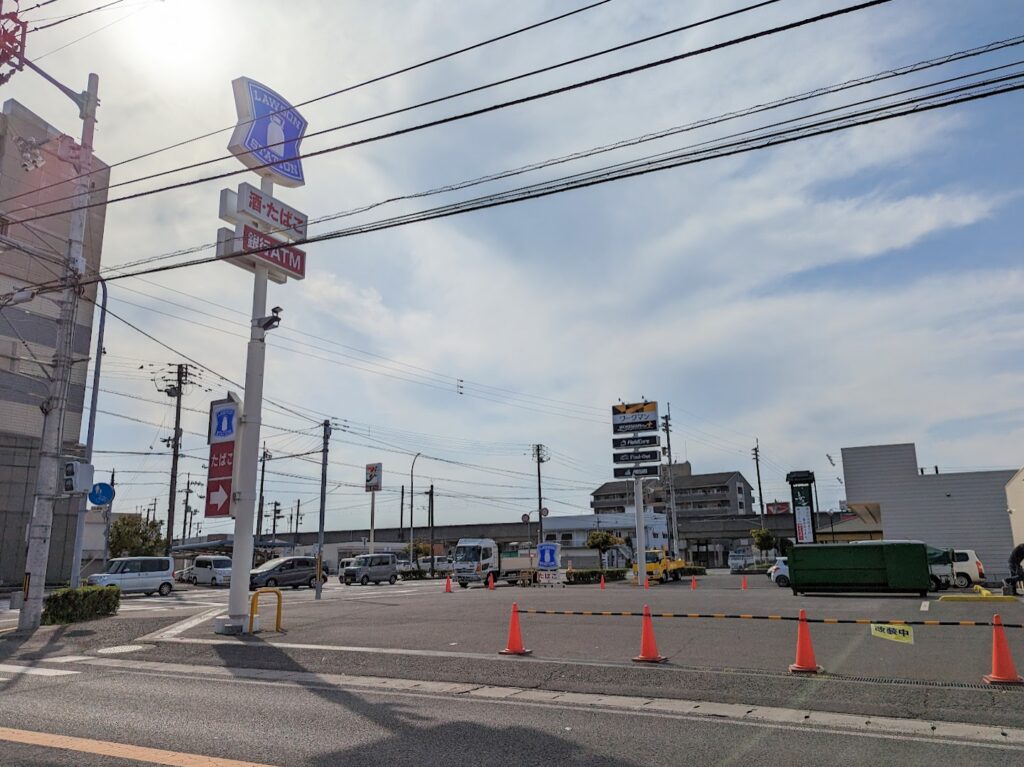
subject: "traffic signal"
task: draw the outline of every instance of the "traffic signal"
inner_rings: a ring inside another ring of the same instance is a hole
[[[90,492],[93,485],[94,473],[94,467],[90,464],[73,460],[63,462],[63,491],[67,494],[82,494]]]

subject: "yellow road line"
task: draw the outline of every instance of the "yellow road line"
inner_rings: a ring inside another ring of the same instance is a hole
[[[241,761],[137,746],[112,742],[0,727],[0,741],[17,743],[113,757],[172,767],[271,767],[273,766],[251,761]]]

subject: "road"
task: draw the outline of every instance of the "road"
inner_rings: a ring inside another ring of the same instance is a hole
[[[984,687],[992,630],[986,627],[916,626],[914,646],[870,638],[864,625],[812,624],[813,644],[826,675],[796,679],[785,670],[794,653],[795,622],[745,619],[655,619],[659,650],[671,659],[664,665],[639,666],[628,660],[640,649],[638,617],[521,614],[524,638],[535,654],[526,658],[501,657],[512,603],[546,610],[634,611],[646,601],[655,612],[794,615],[801,607],[821,617],[988,620],[993,605],[966,605],[897,598],[800,598],[757,581],[741,592],[736,579],[708,577],[694,593],[686,586],[537,589],[473,589],[446,594],[438,582],[348,589],[332,584],[318,604],[307,590],[285,593],[285,633],[237,639],[212,635],[210,622],[227,592],[183,592],[173,601],[128,598],[119,617],[68,627],[49,627],[28,638],[7,634],[0,644],[0,765],[80,765],[199,764],[235,767],[239,764],[302,765],[442,763],[600,764],[604,765],[743,764],[765,760],[799,764],[927,764],[958,758],[988,765],[1020,762],[1024,741],[1023,692]],[[1006,621],[1020,623],[1024,613],[1019,604],[999,604]],[[1024,662],[1019,628],[1010,632],[1010,644]]]

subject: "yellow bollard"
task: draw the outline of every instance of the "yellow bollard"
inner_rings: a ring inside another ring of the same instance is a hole
[[[279,588],[264,587],[256,590],[251,599],[248,629],[248,633],[252,634],[253,632],[255,618],[258,614],[259,597],[261,593],[273,593],[277,597],[276,604],[276,611],[275,632],[282,632],[282,622],[283,594]]]

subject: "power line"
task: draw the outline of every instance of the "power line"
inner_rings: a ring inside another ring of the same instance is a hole
[[[79,13],[73,14],[47,24],[33,27],[30,32],[42,31],[67,22],[90,14],[96,12],[101,11],[124,2],[124,0],[113,0],[101,6],[91,8]]]
[[[311,104],[392,78],[427,66],[516,36],[573,16],[606,4],[612,0],[600,0],[581,7],[487,39],[381,75],[300,102],[294,105],[296,109]],[[233,129],[235,124],[201,134],[115,163],[107,167],[112,169],[205,139]],[[59,181],[32,191],[33,193],[71,182],[79,177]],[[6,203],[24,196],[29,193],[24,193],[0,200],[0,204]],[[279,114],[283,109],[269,114]]]
[[[276,160],[271,162],[224,172],[109,199],[103,202],[92,203],[12,221],[18,223],[43,219],[65,214],[73,210],[113,204],[235,176],[275,165],[285,160],[307,159],[424,130],[558,95],[727,48],[891,2],[893,0],[869,0],[861,3],[756,32],[711,45],[544,91],[376,135]],[[192,165],[110,185],[107,189],[154,178],[198,166]],[[721,15],[690,24],[690,28],[717,20]],[[351,123],[319,132],[320,134],[359,123]],[[74,199],[71,195],[50,201],[54,203]],[[740,10],[750,10],[760,4]]]

